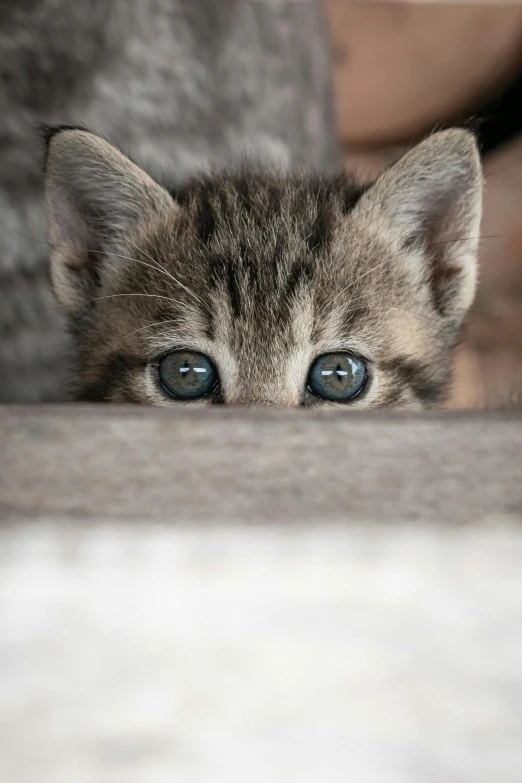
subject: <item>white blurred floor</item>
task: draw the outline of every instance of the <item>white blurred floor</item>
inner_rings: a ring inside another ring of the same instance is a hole
[[[521,783],[522,771],[522,527],[505,519],[477,527],[380,526],[256,527],[169,527],[156,524],[18,524],[0,529],[0,780],[6,783],[250,783]]]

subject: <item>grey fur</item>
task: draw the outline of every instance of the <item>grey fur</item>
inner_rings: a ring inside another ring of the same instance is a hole
[[[0,60],[2,64],[0,102],[0,402],[64,399],[68,348],[62,315],[50,290],[40,155],[34,127],[38,122],[84,124],[107,136],[154,176],[175,183],[208,166],[221,167],[248,155],[284,168],[300,164],[335,170],[339,162],[332,108],[329,53],[320,5],[314,0],[48,0],[11,0],[0,7]]]
[[[203,178],[169,193],[104,140],[86,131],[60,130],[51,137],[48,157],[47,194],[53,250],[52,267],[57,294],[68,310],[77,341],[78,358],[76,385],[78,399],[165,405],[174,404],[158,383],[158,357],[177,348],[200,351],[216,364],[220,380],[219,391],[197,404],[216,403],[271,406],[326,405],[306,389],[309,369],[317,355],[347,350],[367,360],[369,380],[365,390],[347,406],[351,409],[388,407],[420,409],[440,403],[448,390],[453,350],[463,318],[473,299],[482,195],[481,165],[473,135],[461,130],[444,131],[426,139],[365,190],[346,174],[335,177],[269,173],[266,167]]]

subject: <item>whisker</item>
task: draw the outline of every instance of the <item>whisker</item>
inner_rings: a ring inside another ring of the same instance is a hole
[[[162,272],[167,278],[172,280],[177,283],[179,282],[172,276],[155,266],[136,258],[121,254],[104,250],[105,251],[97,250],[87,250],[86,252],[96,253],[103,254],[129,260],[134,262],[145,266],[156,271]],[[71,247],[66,245],[52,245],[50,246],[63,247]]]
[[[347,308],[353,308],[358,306],[360,302],[368,303],[368,295],[369,294],[365,293],[355,298],[351,298],[343,304]],[[322,313],[324,309],[329,306],[331,300],[329,300],[323,305],[321,305],[319,312]]]
[[[122,297],[141,297],[161,299],[177,305],[184,305],[179,300],[175,300],[170,297],[152,294],[136,293],[119,293],[121,294],[106,295],[89,299],[87,302],[90,303],[101,300],[106,299]],[[58,306],[60,307],[48,308],[35,311],[37,312],[46,312],[67,309],[69,308],[66,306]]]
[[[204,305],[203,301],[192,291],[166,270],[148,254],[128,239],[124,240],[129,242],[147,257],[154,262],[154,266],[138,259],[118,253],[105,250],[96,250],[94,249],[74,247],[70,245],[54,243],[33,237],[29,235],[11,228],[3,224],[6,229],[31,240],[53,247],[57,247],[72,250],[81,250],[88,253],[103,254],[120,258],[136,262],[154,270],[159,271],[178,285],[201,304]]]
[[[479,240],[495,238],[502,238],[502,235],[484,235],[480,236],[472,237],[457,238],[431,243],[424,247],[430,247],[445,244],[456,242],[468,241],[475,240]]]
[[[388,258],[385,261],[379,264],[375,265],[369,270],[360,276],[350,284],[332,297],[331,299],[326,302],[323,308],[330,306],[336,299],[358,283],[365,277],[388,263]],[[432,243],[425,246],[428,247],[460,241],[478,240],[496,238],[501,238],[501,235],[480,235],[482,236],[474,237],[458,238]]]
[[[194,298],[201,304],[203,304],[201,298],[196,295],[191,289],[182,283],[169,272],[155,259],[145,251],[129,239],[125,237],[125,241],[129,242],[135,248],[156,264],[158,268],[162,271],[175,282],[190,295]]]
[[[18,235],[36,242],[50,246],[53,245],[47,240],[43,240],[14,229],[0,222],[0,225],[7,230]]]
[[[383,262],[375,265],[368,270],[353,281],[347,286],[336,294],[329,300],[325,303],[324,307],[330,306],[338,297],[343,295],[344,293],[357,284],[363,279],[378,269],[390,263],[387,257]]]
[[[178,321],[178,319],[169,319],[167,320],[159,320],[148,324],[130,332],[121,338],[120,337],[120,342],[137,333],[144,330],[152,327],[166,324],[170,323],[174,323]]]
[[[103,250],[99,250],[81,247],[76,247],[66,244],[49,242],[49,241],[36,238],[5,226],[3,226],[14,233],[37,242],[48,245],[51,248],[55,247],[73,250],[81,250],[84,252],[98,254],[103,254],[120,258],[127,260],[134,261],[157,271],[162,271],[169,278],[175,282],[179,282],[163,269],[151,265],[132,257],[111,251]]]

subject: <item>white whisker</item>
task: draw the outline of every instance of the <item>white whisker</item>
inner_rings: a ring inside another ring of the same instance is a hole
[[[375,265],[368,270],[357,278],[351,283],[336,294],[330,299],[325,303],[324,307],[328,307],[340,296],[341,296],[357,284],[363,279],[378,269],[390,263],[387,257],[383,262]]]
[[[128,242],[152,261],[154,265],[149,264],[133,257],[112,251],[91,249],[82,247],[80,248],[65,244],[49,242],[48,240],[42,240],[19,231],[10,228],[4,224],[5,228],[15,234],[51,247],[62,248],[75,251],[80,250],[84,252],[112,256],[139,263],[163,274],[178,285],[203,306],[204,302],[189,288],[182,283],[157,262],[156,260],[142,249],[127,238],[123,240]]]
[[[120,342],[137,333],[146,329],[156,326],[165,325],[163,324],[173,323],[178,321],[178,319],[169,319],[167,320],[155,321],[130,332],[121,338]]]
[[[138,293],[122,293],[118,294],[106,295],[89,299],[87,302],[90,303],[101,300],[122,297],[142,297],[160,299],[165,300],[173,304],[182,305],[184,304],[178,300],[175,300],[170,297],[152,294]],[[43,310],[39,310],[36,312],[45,312],[66,309],[68,309],[66,305],[54,308],[48,308]]]
[[[169,272],[155,259],[151,256],[145,251],[130,240],[131,239],[126,238],[125,241],[129,242],[135,248],[156,264],[158,269],[162,271],[170,278],[190,295],[194,298],[201,304],[203,304],[202,300],[189,288],[182,283]]]

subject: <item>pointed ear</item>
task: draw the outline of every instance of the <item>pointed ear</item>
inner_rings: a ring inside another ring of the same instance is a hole
[[[373,224],[383,224],[399,242],[401,247],[420,250],[425,280],[432,286],[435,304],[441,313],[458,308],[466,311],[472,303],[476,286],[478,245],[482,210],[482,195],[483,183],[481,163],[475,139],[471,133],[457,128],[434,134],[409,152],[378,179],[363,196],[358,207]]]
[[[63,127],[46,131],[47,150],[45,183],[50,239],[53,249],[51,254],[52,276],[58,297],[63,304],[73,309],[81,305],[85,299],[91,296],[103,261],[103,251],[114,250],[125,236],[132,235],[142,223],[166,214],[176,208],[168,192],[109,143],[86,130]]]

